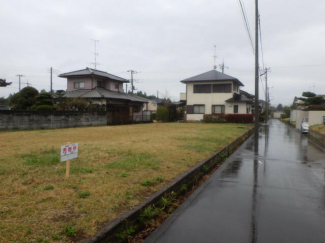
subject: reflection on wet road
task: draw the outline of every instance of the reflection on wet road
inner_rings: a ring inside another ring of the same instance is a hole
[[[247,141],[196,191],[175,211],[174,215],[158,228],[145,242],[187,242],[264,242],[279,242],[300,243],[325,242],[325,155],[323,150],[316,146],[305,137],[277,120],[270,120],[268,126],[263,126],[259,135],[258,151],[254,151],[254,144],[253,137]]]

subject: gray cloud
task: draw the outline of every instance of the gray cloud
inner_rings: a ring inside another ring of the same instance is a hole
[[[3,3],[0,12],[2,59],[0,63],[0,78],[5,78],[14,84],[10,87],[0,89],[0,97],[18,91],[18,78],[15,74],[24,74],[23,83],[27,81],[37,88],[49,90],[50,76],[48,70],[51,66],[62,73],[85,68],[93,61],[94,44],[91,39],[99,39],[98,48],[98,68],[125,78],[130,78],[126,70],[133,69],[139,72],[135,75],[137,88],[150,94],[155,94],[158,89],[162,95],[167,90],[173,99],[177,100],[180,92],[185,91],[185,85],[181,84],[180,80],[211,70],[213,66],[213,44],[217,45],[217,64],[221,64],[223,58],[227,67],[226,73],[239,79],[245,84],[244,90],[254,93],[254,56],[242,21],[238,2],[226,0],[212,1],[208,0],[172,1],[145,0],[77,1],[10,1]],[[315,93],[323,94],[325,87],[323,79],[325,72],[324,52],[325,26],[325,3],[315,0],[307,1],[297,0],[275,1],[260,1],[260,8],[265,66],[272,68],[269,77],[270,90],[273,104],[290,104],[295,96],[307,90],[312,90],[315,83]],[[254,1],[244,0],[245,6],[254,38]],[[66,89],[66,80],[54,77],[54,89]],[[261,89],[260,97],[264,98],[264,94]]]

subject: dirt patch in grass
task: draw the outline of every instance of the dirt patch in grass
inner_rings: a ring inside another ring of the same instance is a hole
[[[231,142],[246,132],[252,126],[240,124],[193,124],[171,123],[159,123],[155,124],[147,124],[107,127],[96,127],[52,130],[8,132],[0,132],[1,149],[0,158],[0,242],[16,241],[23,242],[71,242],[94,235],[101,227],[122,213],[134,207],[179,175]],[[65,179],[65,163],[59,162],[60,146],[68,143],[79,143],[79,158],[71,161],[71,178]],[[73,236],[61,230],[66,227],[70,227]]]

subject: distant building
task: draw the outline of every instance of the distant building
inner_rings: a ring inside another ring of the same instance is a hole
[[[93,105],[97,105],[107,112],[108,124],[120,124],[131,123],[137,121],[143,121],[149,119],[150,121],[150,114],[143,114],[143,107],[148,103],[147,99],[142,98],[135,95],[126,94],[123,89],[123,83],[129,83],[128,80],[103,71],[98,70],[86,67],[88,68],[61,74],[58,76],[62,78],[67,78],[67,91],[65,96],[68,98],[82,98],[89,99]]]
[[[240,87],[244,86],[238,79],[217,71],[215,69],[207,72],[181,81],[182,83],[186,84],[186,94],[181,94],[181,101],[186,100],[186,119],[198,121],[202,120],[204,114],[252,114],[252,100],[240,93]]]

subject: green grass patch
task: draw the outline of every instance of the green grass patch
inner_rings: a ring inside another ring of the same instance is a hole
[[[70,225],[68,225],[62,228],[61,233],[66,235],[67,236],[76,236],[76,232],[77,232],[75,228],[71,223]]]
[[[207,147],[203,145],[197,144],[193,145],[187,145],[183,147],[190,150],[195,150],[197,152],[201,152],[205,151],[214,152],[215,150],[209,147]]]
[[[163,181],[163,178],[158,176],[158,177],[155,178],[156,181],[161,182]]]
[[[149,179],[145,180],[139,183],[143,186],[147,186],[152,185],[155,183],[151,180],[147,180]]]
[[[148,153],[139,153],[128,151],[125,153],[121,153],[119,154],[123,157],[122,158],[118,160],[106,165],[104,169],[119,169],[123,170],[127,172],[135,170],[140,168],[151,167],[156,167],[159,162],[158,163],[158,158],[154,157],[152,154]]]
[[[86,198],[90,197],[90,192],[88,191],[82,191],[78,192],[78,197],[81,198]]]
[[[69,185],[66,185],[67,188],[72,189],[78,189],[78,187],[77,186],[68,184]]]
[[[48,185],[44,187],[44,190],[53,190],[54,188],[54,186],[52,185]]]
[[[94,169],[84,168],[83,168],[74,167],[70,168],[70,174],[82,174],[93,173],[94,171]],[[64,168],[63,170],[59,170],[54,173],[58,174],[65,174],[66,172],[66,171]]]
[[[41,151],[43,152],[37,153],[33,152],[28,154],[22,155],[21,157],[24,161],[23,163],[27,165],[33,166],[34,165],[44,165],[42,166],[54,165],[60,163],[60,156],[59,151],[56,150],[55,151],[53,147],[52,149]]]
[[[123,173],[119,175],[122,177],[127,177],[129,175],[127,173]]]
[[[0,175],[5,175],[7,172],[8,171],[4,168],[0,168]]]

